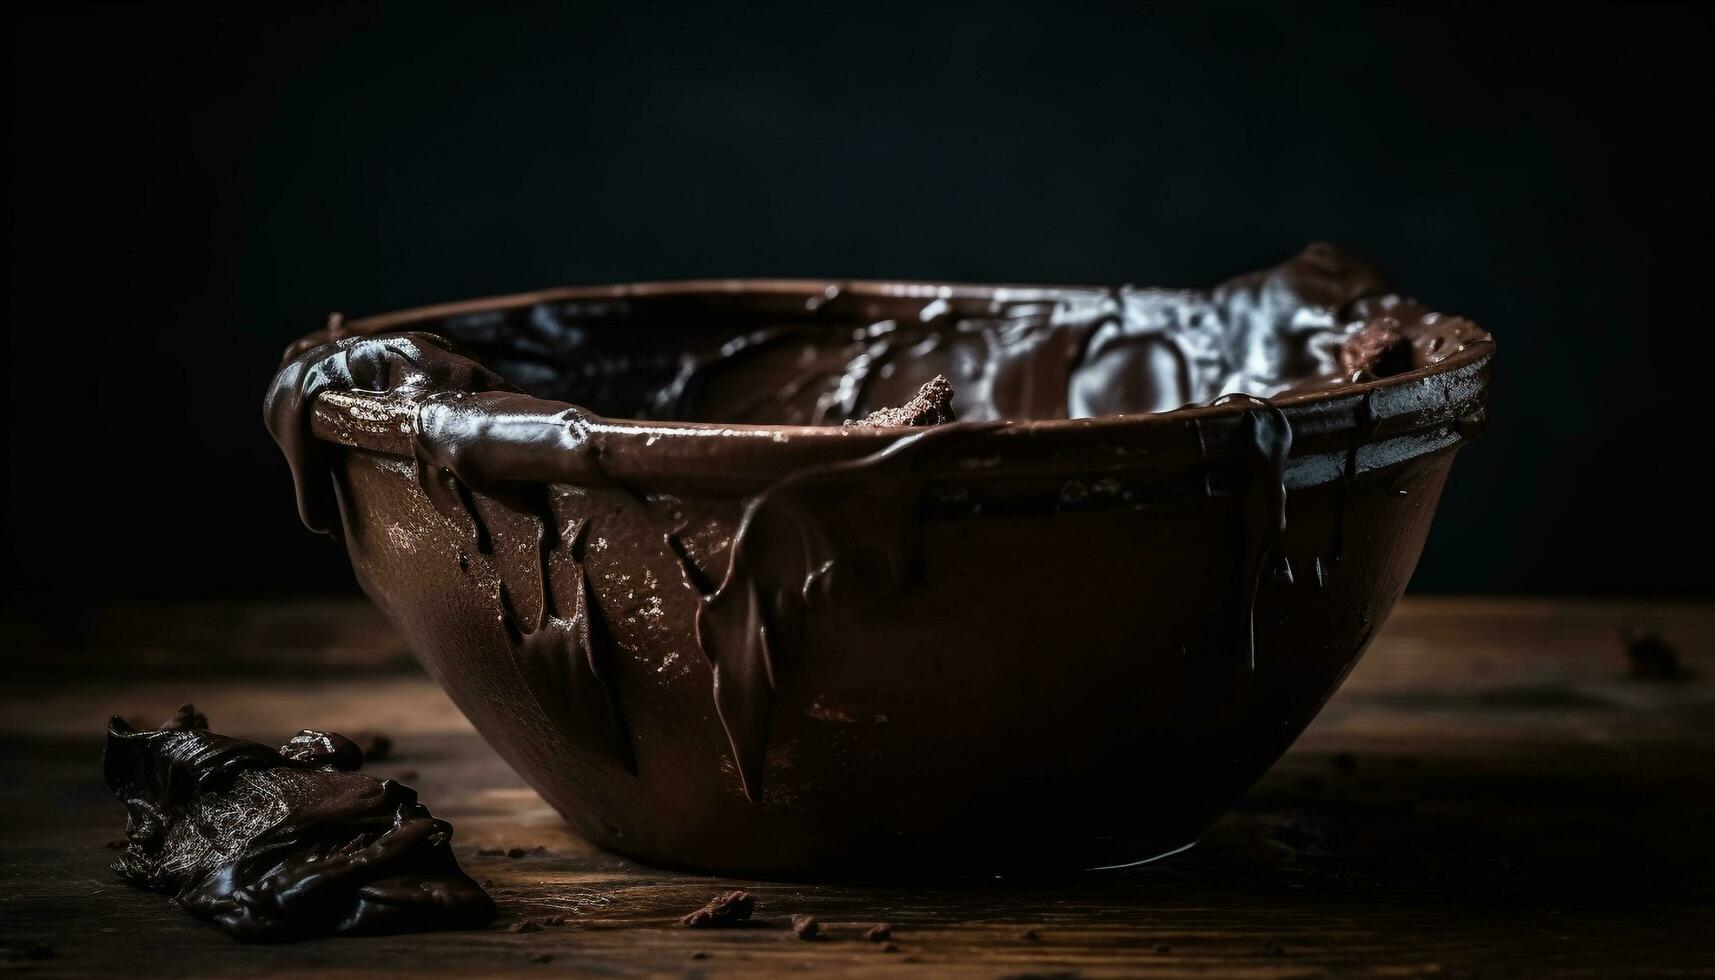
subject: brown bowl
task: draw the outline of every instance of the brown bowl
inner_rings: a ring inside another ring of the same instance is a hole
[[[1493,345],[1477,327],[1385,295],[1373,275],[1331,250],[1312,250],[1286,266],[1205,293],[783,281],[712,282],[569,289],[340,322],[294,346],[269,398],[269,424],[294,464],[305,522],[341,536],[360,582],[479,731],[582,835],[608,849],[653,863],[763,876],[1052,873],[1140,862],[1184,847],[1287,748],[1350,670],[1401,593],[1419,554],[1455,450],[1482,425]],[[1246,397],[1159,413],[1196,395],[1208,345],[1157,329],[1164,316],[1185,332],[1207,306],[1217,342],[1268,321],[1292,344],[1320,329],[1375,374],[1299,375],[1269,402]],[[900,401],[936,372],[953,378],[961,421],[920,430],[837,425],[839,418]],[[1351,339],[1358,323],[1394,346],[1380,359]]]

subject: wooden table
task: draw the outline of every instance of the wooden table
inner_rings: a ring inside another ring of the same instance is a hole
[[[0,971],[28,975],[599,975],[910,974],[994,977],[1148,976],[1373,977],[1715,975],[1715,608],[1706,603],[1425,599],[1404,602],[1359,668],[1295,748],[1192,851],[1149,867],[1060,883],[888,889],[717,880],[644,868],[586,846],[484,745],[368,607],[356,602],[132,608],[33,624],[14,614],[5,625],[10,677],[0,694]],[[122,834],[123,814],[99,781],[103,724],[109,713],[159,718],[192,699],[219,729],[276,743],[301,727],[386,730],[397,755],[373,768],[415,785],[434,812],[456,823],[459,859],[497,898],[501,919],[483,931],[245,946],[195,922],[160,897],[117,882],[104,843]],[[1659,630],[1698,676],[1681,682],[1632,679],[1618,634],[1622,626]],[[716,932],[681,928],[675,918],[730,885],[756,893],[760,925]],[[806,943],[785,927],[791,913],[819,915],[825,938]],[[509,922],[563,914],[565,925],[510,934]],[[893,924],[893,946],[864,940],[861,931],[879,920]],[[515,847],[544,849],[515,859],[478,851]]]

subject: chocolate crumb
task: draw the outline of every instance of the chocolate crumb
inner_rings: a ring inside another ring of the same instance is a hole
[[[528,958],[529,961],[535,963],[546,963],[552,961],[554,957],[553,954],[542,952],[531,954]]]
[[[816,938],[819,932],[819,922],[814,916],[800,914],[791,916],[791,929],[798,938],[808,941]]]
[[[1342,751],[1331,757],[1330,761],[1334,768],[1343,775],[1349,776],[1356,772],[1358,765],[1358,761],[1352,753]]]
[[[525,849],[520,847],[513,847],[506,850],[505,854],[508,858],[517,859],[524,857],[527,853]]]
[[[696,960],[705,960],[709,958],[709,953],[702,951],[694,951],[690,956],[691,959]]]
[[[376,762],[386,759],[391,755],[393,743],[391,737],[383,733],[371,730],[362,730],[350,737],[359,747],[362,751],[366,762]]]
[[[1630,664],[1630,676],[1637,679],[1656,681],[1683,681],[1691,678],[1694,674],[1682,664],[1675,649],[1657,632],[1634,633],[1625,629],[1621,634]]]
[[[1342,371],[1348,374],[1359,371],[1365,371],[1380,379],[1412,370],[1413,365],[1413,351],[1411,343],[1400,332],[1380,324],[1372,324],[1361,329],[1346,339],[1339,351],[1339,359]]]
[[[536,921],[529,919],[525,919],[511,923],[507,928],[507,932],[511,934],[534,933],[542,930],[542,926]]]
[[[679,921],[682,925],[692,928],[714,928],[727,926],[750,919],[756,904],[753,896],[741,889],[716,895],[705,906],[681,917]]]
[[[904,405],[879,409],[858,420],[847,421],[844,425],[889,428],[922,427],[954,422],[955,417],[952,407],[954,387],[943,375],[937,375],[921,387],[917,394]]]
[[[1022,934],[1022,938],[1026,941],[1031,942],[1036,942],[1040,940],[1040,937],[1037,931],[1033,929],[1029,929]]]
[[[886,923],[880,923],[873,926],[865,932],[865,937],[872,942],[884,942],[892,937],[891,925]]]
[[[179,707],[172,717],[161,723],[158,730],[165,731],[205,730],[209,728],[208,718],[191,704],[187,703]]]

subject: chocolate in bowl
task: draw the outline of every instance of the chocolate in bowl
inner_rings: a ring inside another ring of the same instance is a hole
[[[580,833],[601,846],[651,863],[774,877],[1037,874],[1126,865],[1184,847],[1288,747],[1353,666],[1410,577],[1456,448],[1482,428],[1493,344],[1478,327],[1392,294],[1369,266],[1325,245],[1208,291],[799,281],[728,281],[575,288],[342,321],[293,345],[268,397],[267,420],[293,467],[304,522],[343,539],[359,580],[476,728]],[[840,424],[908,399],[937,374],[952,380],[957,421],[917,429]]]

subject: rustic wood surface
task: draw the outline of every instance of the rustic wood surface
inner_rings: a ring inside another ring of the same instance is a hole
[[[1192,851],[1144,868],[1053,883],[997,881],[899,889],[720,880],[655,870],[602,854],[569,834],[553,812],[491,753],[369,608],[356,602],[132,608],[68,617],[7,617],[8,679],[0,698],[0,971],[25,975],[635,975],[878,974],[991,977],[1229,976],[1238,978],[1715,975],[1715,608],[1706,603],[1415,599],[1403,603],[1359,668],[1299,743]],[[245,946],[193,921],[160,896],[125,887],[107,869],[124,817],[99,780],[102,731],[109,713],[160,718],[192,699],[221,730],[275,743],[301,727],[384,730],[394,738],[395,756],[372,767],[413,784],[436,813],[456,823],[459,859],[497,898],[501,918],[481,931]],[[1658,682],[1628,676],[1622,628],[1658,630],[1696,677]],[[686,930],[675,919],[727,886],[758,895],[757,923],[738,930]],[[820,917],[823,937],[803,942],[787,926],[798,912]],[[565,924],[512,934],[509,923],[564,915]],[[863,938],[875,922],[892,924],[892,945]],[[479,852],[524,847],[520,859]]]

